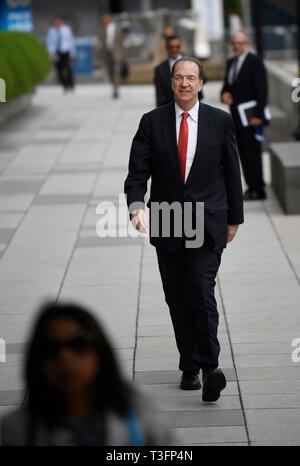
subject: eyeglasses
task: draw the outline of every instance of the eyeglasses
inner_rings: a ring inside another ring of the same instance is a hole
[[[181,45],[167,45],[167,48],[170,49],[180,49],[181,47]]]
[[[43,342],[41,346],[41,353],[44,358],[54,359],[57,358],[60,353],[63,349],[67,349],[78,355],[83,353],[87,351],[95,346],[95,338],[88,334],[82,334],[68,340],[62,341],[51,338],[46,338]]]
[[[200,78],[198,77],[193,75],[189,76],[186,76],[174,75],[173,78],[174,81],[179,82],[184,82],[185,78],[188,83],[194,83]]]

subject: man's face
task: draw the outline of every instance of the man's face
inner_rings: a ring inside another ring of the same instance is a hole
[[[246,38],[243,36],[238,35],[233,38],[232,43],[233,53],[234,51],[235,56],[239,56],[243,54],[246,49],[248,48],[248,44]]]
[[[106,15],[102,15],[101,17],[101,21],[104,26],[108,26],[112,20],[112,18],[108,15],[104,14]]]
[[[174,92],[176,102],[179,106],[191,104],[195,104],[198,98],[198,94],[201,90],[203,85],[203,81],[199,78],[199,68],[196,63],[188,61],[184,61],[177,64],[175,70],[174,75],[172,79],[172,88]]]
[[[63,20],[60,18],[56,18],[54,21],[54,25],[57,27],[61,27],[63,24]]]
[[[175,39],[167,42],[167,47],[166,45],[167,51],[167,52],[170,58],[176,60],[181,53],[182,47],[181,41],[179,39]]]

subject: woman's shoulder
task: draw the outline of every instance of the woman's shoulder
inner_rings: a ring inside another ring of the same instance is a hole
[[[26,432],[26,428],[28,420],[28,413],[26,409],[22,407],[13,410],[5,415],[0,419],[0,445],[21,445],[25,443]]]
[[[158,408],[151,396],[139,387],[135,387],[135,394],[133,406],[133,410],[136,415],[142,431],[144,435],[144,440],[146,445],[170,445],[174,444],[175,439],[170,430],[171,427],[167,421],[165,415]]]

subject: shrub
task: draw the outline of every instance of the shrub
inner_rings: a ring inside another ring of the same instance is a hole
[[[50,59],[45,47],[34,35],[22,32],[8,31],[0,31],[0,77],[6,81],[6,96],[7,100],[17,97],[30,91],[35,85],[44,80],[48,73],[50,68]]]

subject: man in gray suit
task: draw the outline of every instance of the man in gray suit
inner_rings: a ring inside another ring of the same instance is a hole
[[[117,25],[109,14],[106,13],[101,16],[101,21],[103,26],[100,38],[100,41],[104,56],[110,80],[113,86],[113,98],[119,98],[119,93],[118,89],[120,83],[121,65],[124,60],[125,56],[123,44],[123,33],[121,27]]]

